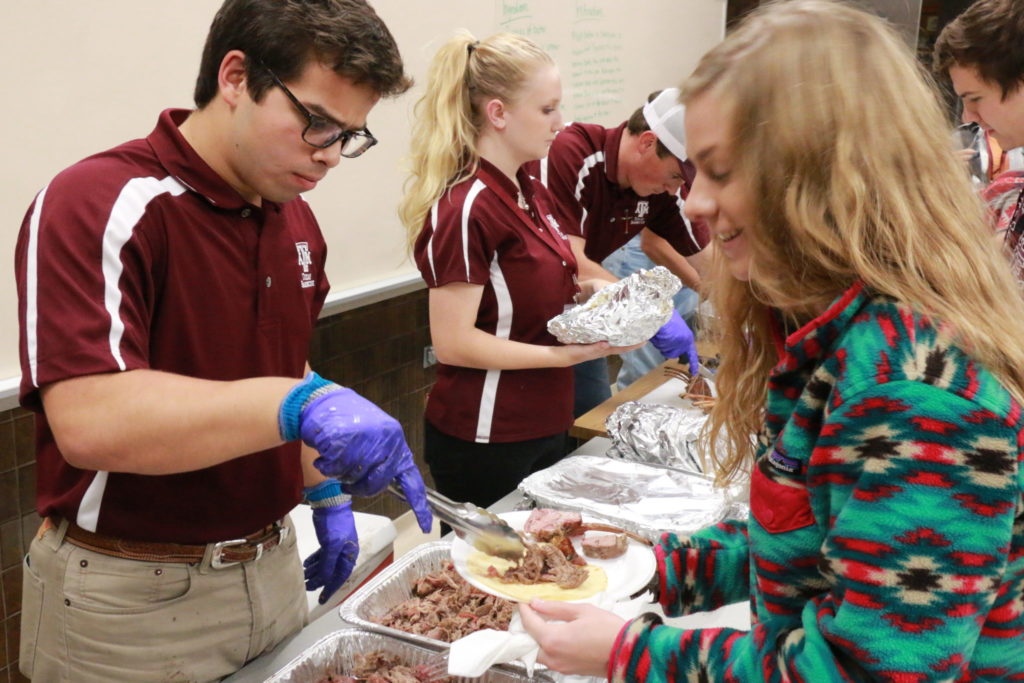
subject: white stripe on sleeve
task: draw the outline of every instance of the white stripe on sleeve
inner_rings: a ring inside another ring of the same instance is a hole
[[[38,387],[38,339],[37,335],[38,315],[38,238],[40,218],[48,185],[41,190],[36,199],[29,225],[29,238],[26,257],[26,313],[25,328],[27,352],[32,386]]]
[[[431,235],[427,245],[427,255],[434,287],[437,285],[437,280],[436,271],[434,263],[433,246],[433,240],[436,233],[438,206],[440,199],[433,204],[430,213],[430,223]]]
[[[588,213],[587,208],[581,202],[581,195],[587,179],[593,167],[600,163],[604,163],[605,157],[603,150],[590,155],[583,160],[583,165],[578,173],[577,182],[574,191],[574,197],[581,206],[582,212],[579,228],[581,236],[585,236],[585,224]]]
[[[111,352],[121,371],[126,369],[120,347],[125,327],[120,315],[122,296],[120,282],[123,266],[120,256],[123,247],[131,237],[133,230],[144,213],[149,202],[161,194],[168,193],[176,196],[186,191],[186,187],[169,175],[161,180],[150,177],[133,178],[125,184],[113,206],[103,235],[102,252],[102,265],[104,280],[104,300],[111,322],[108,338]]]
[[[466,281],[470,283],[470,264],[468,254],[468,227],[473,203],[481,191],[485,188],[485,184],[481,180],[476,179],[468,192],[463,204],[461,220],[461,232],[463,252],[466,274]]]
[[[700,251],[703,247],[699,242],[693,230],[693,226],[684,214],[685,205],[685,201],[677,190],[676,197],[676,202],[679,214],[682,219],[694,249]]]

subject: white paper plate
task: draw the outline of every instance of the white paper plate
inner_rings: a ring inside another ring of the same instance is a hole
[[[590,564],[601,567],[607,575],[608,583],[606,590],[589,598],[572,602],[595,602],[603,598],[610,598],[613,602],[625,598],[646,586],[656,569],[656,559],[652,548],[631,539],[628,540],[627,551],[616,559],[599,559],[587,557],[582,553],[581,541],[584,536],[580,535],[571,539],[577,552]],[[468,555],[476,550],[463,540],[457,537],[452,542],[451,554],[453,563],[457,572],[472,585],[481,590],[499,597],[512,600],[517,600],[480,581],[476,575],[469,571],[467,564]],[[513,511],[497,515],[517,530],[521,531],[531,511]],[[583,523],[600,521],[583,515]],[[593,534],[599,534],[607,532],[587,532]]]

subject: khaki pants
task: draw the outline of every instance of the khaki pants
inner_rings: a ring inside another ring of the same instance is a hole
[[[80,548],[64,540],[65,523],[48,529],[33,541],[24,565],[20,668],[27,677],[45,683],[67,682],[72,683],[127,681],[212,681],[231,674],[252,659],[269,650],[305,626],[307,610],[302,567],[297,557],[295,532],[288,519],[288,537],[257,560],[220,569],[210,567],[210,550],[201,563],[187,564],[145,562],[112,557]]]

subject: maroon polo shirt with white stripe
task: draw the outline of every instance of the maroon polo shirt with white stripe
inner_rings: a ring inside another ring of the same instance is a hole
[[[200,543],[237,538],[278,520],[300,501],[302,478],[297,441],[197,471],[159,476],[89,471],[70,466],[62,457],[41,407],[38,387],[77,376],[145,368],[212,380],[233,380],[263,376],[302,377],[311,334],[329,287],[324,271],[326,244],[308,205],[301,198],[282,204],[264,201],[261,207],[249,204],[204,163],[177,130],[189,111],[167,110],[150,135],[83,160],[60,173],[37,195],[24,220],[17,244],[16,267],[19,301],[22,404],[37,411],[37,508],[40,516],[59,515],[101,534],[153,541]]]
[[[592,260],[599,263],[646,227],[665,239],[683,256],[689,256],[703,250],[710,238],[704,225],[690,223],[683,214],[684,202],[695,174],[692,164],[685,162],[683,168],[685,179],[676,195],[665,193],[640,198],[632,189],[624,189],[617,183],[619,146],[626,124],[610,129],[597,125],[577,122],[569,125],[557,135],[546,158],[527,165],[527,169],[547,187],[556,204],[556,217],[567,234],[584,238],[586,242],[584,253]]]
[[[576,263],[567,239],[553,217],[549,196],[539,182],[521,170],[516,177],[522,190],[522,200],[514,183],[493,165],[483,159],[476,174],[447,191],[432,207],[414,247],[416,263],[429,288],[460,282],[484,286],[475,327],[501,338],[531,344],[554,346],[559,342],[547,331],[547,321],[572,304],[576,291]],[[482,443],[521,441],[549,436],[566,431],[572,423],[573,375],[572,367],[513,370],[482,370],[439,364],[435,383],[428,400],[426,419],[441,432],[464,440]]]

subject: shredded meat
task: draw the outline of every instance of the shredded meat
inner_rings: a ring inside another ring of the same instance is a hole
[[[580,586],[587,578],[589,574],[585,567],[575,565],[569,561],[559,547],[548,543],[526,543],[527,553],[518,566],[509,569],[500,578],[503,583],[534,584],[544,582],[556,583],[560,588],[571,589]]]
[[[404,664],[399,656],[378,650],[363,654],[359,653],[354,655],[354,663],[351,673],[347,675],[331,673],[319,678],[316,683],[354,683],[358,681],[365,681],[369,683],[422,683],[426,681],[434,681],[439,679],[431,679],[430,673],[425,666],[411,666]],[[450,678],[445,678],[440,681],[450,681]]]
[[[378,623],[396,629],[449,643],[473,632],[484,629],[507,630],[513,613],[513,603],[478,590],[463,580],[449,561],[441,570],[416,579],[412,587],[412,597],[395,606],[382,617]]]

